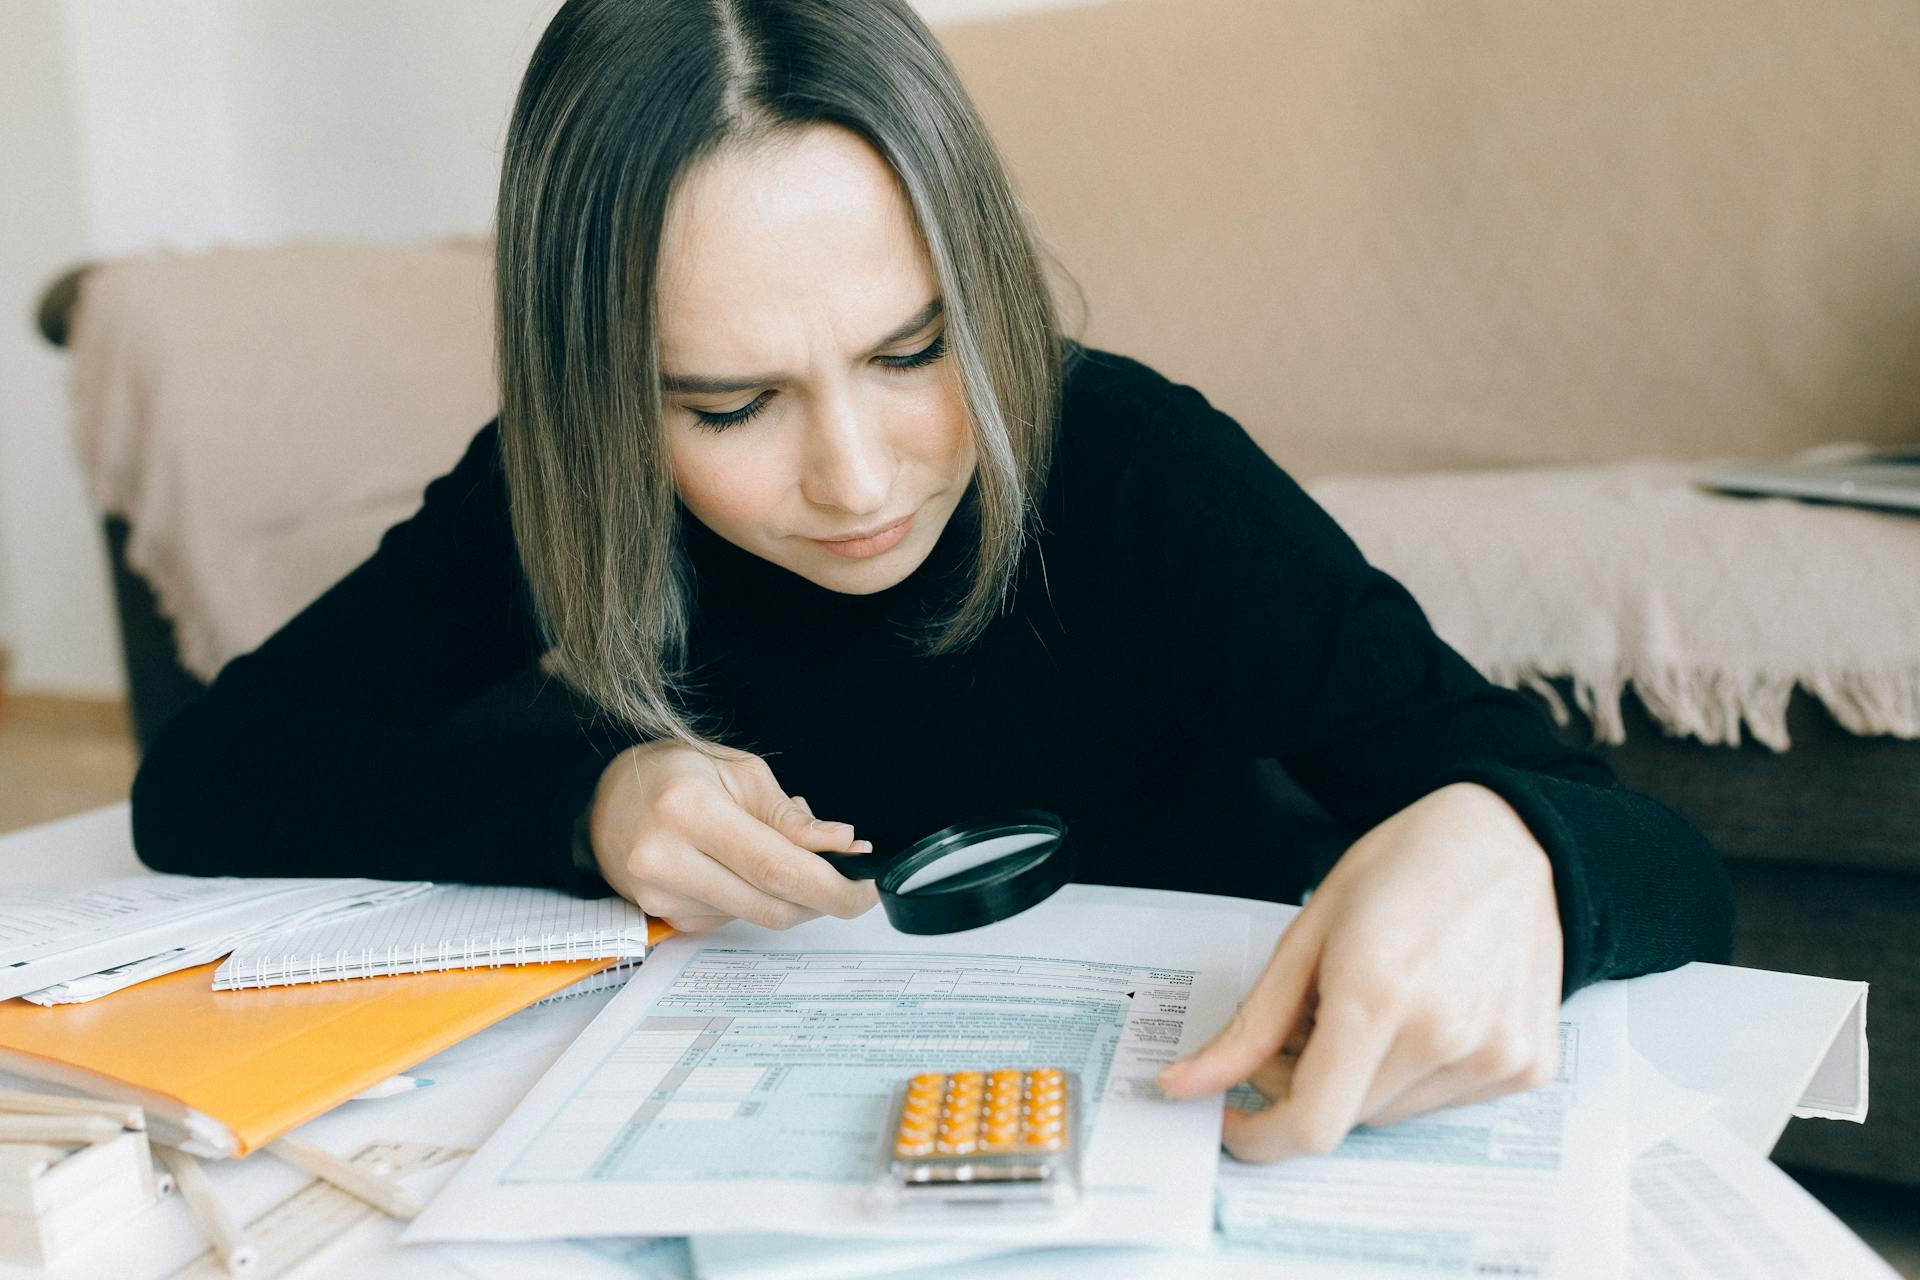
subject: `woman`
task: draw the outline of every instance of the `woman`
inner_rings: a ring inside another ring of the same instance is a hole
[[[253,653],[235,660],[155,744],[134,787],[135,842],[153,867],[185,871],[523,881],[620,894],[684,930],[739,917],[775,927],[870,909],[875,897],[818,855],[895,848],[958,819],[1018,806],[1054,809],[1074,827],[1087,879],[1257,893],[1301,889],[1312,870],[1275,834],[1255,765],[1276,760],[1355,840],[1321,882],[1231,1026],[1162,1079],[1180,1097],[1252,1080],[1276,1105],[1228,1117],[1227,1146],[1246,1159],[1331,1148],[1353,1126],[1534,1086],[1554,1071],[1561,995],[1588,982],[1727,954],[1730,910],[1724,872],[1692,829],[1556,740],[1527,703],[1481,680],[1235,423],[1142,366],[1062,339],[1028,227],[989,140],[937,46],[903,0],[571,0],[536,49],[509,127],[497,223],[500,416],[367,562]],[[478,696],[539,663],[595,714],[555,730]]]

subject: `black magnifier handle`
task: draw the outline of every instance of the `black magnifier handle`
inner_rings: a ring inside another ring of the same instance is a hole
[[[873,853],[848,856],[830,856],[826,860],[846,878],[852,880],[879,880],[900,855]]]
[[[1076,861],[1063,819],[1041,810],[1017,810],[947,827],[894,855],[873,854],[830,858],[831,864],[849,879],[875,879],[883,907],[891,923],[902,932],[921,935],[958,932],[1003,920],[1044,900],[1073,877]],[[1024,837],[1025,843],[976,864],[960,862],[952,873],[913,884],[919,873],[988,842]]]

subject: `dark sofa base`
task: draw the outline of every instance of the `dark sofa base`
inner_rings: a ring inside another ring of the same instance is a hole
[[[1735,964],[1869,983],[1870,1111],[1866,1124],[1816,1119],[1791,1121],[1774,1154],[1780,1164],[1920,1185],[1920,946],[1920,741],[1850,735],[1810,695],[1796,693],[1788,711],[1792,749],[1778,754],[1756,744],[1724,749],[1666,736],[1634,698],[1627,699],[1627,743],[1601,749],[1625,783],[1654,796],[1697,824],[1728,861],[1736,896]],[[1567,729],[1569,740],[1586,742],[1584,723]]]

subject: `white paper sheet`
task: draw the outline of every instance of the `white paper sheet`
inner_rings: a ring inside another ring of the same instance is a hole
[[[1795,1117],[1841,1120],[1864,1123],[1868,1111],[1867,992],[1863,983],[1860,995],[1843,1022],[1830,1049],[1814,1072],[1793,1111]]]
[[[1633,1277],[1642,1280],[1899,1280],[1896,1272],[1796,1182],[1709,1117],[1638,1157],[1632,1168]]]
[[[1075,907],[1058,899],[996,926],[922,940],[896,934],[877,911],[855,922],[820,920],[780,934],[742,925],[665,943],[406,1235],[409,1240],[491,1240],[755,1230],[855,1236],[925,1236],[928,1226],[875,1216],[863,1207],[893,1083],[916,1070],[995,1064],[1077,1068],[1090,1127],[1084,1203],[1064,1222],[968,1224],[965,1232],[1007,1241],[1068,1240],[1205,1242],[1211,1227],[1211,1171],[1217,1157],[1220,1100],[1168,1103],[1153,1083],[1160,1065],[1200,1044],[1227,1020],[1245,959],[1244,915]]]
[[[0,999],[27,994],[180,949],[199,948],[323,905],[372,900],[424,887],[416,884],[360,879],[331,880],[207,878],[147,875],[64,888],[13,889],[0,896]]]
[[[47,1007],[88,1002],[149,980],[222,957],[251,937],[298,929],[339,914],[375,904],[394,902],[420,893],[433,887],[426,882],[300,882],[302,888],[291,895],[277,895],[262,901],[258,923],[190,945],[176,948],[24,994],[23,999]],[[337,892],[320,890],[319,885],[350,886]],[[359,890],[349,887],[355,884],[370,886]]]
[[[1636,1156],[1713,1111],[1720,1102],[1716,1097],[1677,1085],[1640,1052],[1631,1053],[1629,1098],[1631,1114],[1629,1150]]]
[[[1734,1136],[1760,1154],[1769,1153],[1794,1110],[1804,1108],[1815,1076],[1837,1083],[1819,1069],[1840,1049],[1835,1040],[1843,1034],[1853,1037],[1858,1097],[1830,1096],[1825,1101],[1854,1119],[1865,1114],[1866,1065],[1864,1031],[1865,983],[1695,962],[1675,971],[1638,977],[1630,985],[1633,1043],[1677,1084],[1722,1099],[1715,1116]]]

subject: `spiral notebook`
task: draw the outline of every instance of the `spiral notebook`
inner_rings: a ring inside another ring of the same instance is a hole
[[[620,898],[581,899],[554,890],[512,887],[439,885],[401,901],[346,910],[313,925],[244,939],[214,976],[215,990],[291,985],[364,977],[577,960],[642,958],[648,949],[648,920],[638,908]]]

